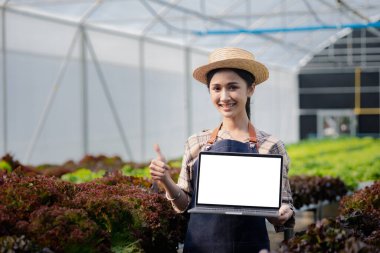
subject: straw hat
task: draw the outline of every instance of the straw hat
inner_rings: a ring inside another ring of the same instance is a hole
[[[202,83],[207,84],[207,73],[212,70],[222,68],[233,68],[245,70],[249,72],[254,75],[255,79],[255,85],[259,84],[263,82],[268,79],[269,75],[268,69],[260,62],[256,61],[253,54],[245,50],[238,48],[229,47],[225,47],[214,50],[209,56],[209,63],[198,68],[194,70],[193,75],[194,78]]]

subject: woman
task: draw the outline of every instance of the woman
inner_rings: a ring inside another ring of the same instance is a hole
[[[250,99],[257,85],[265,81],[269,76],[267,68],[262,64],[254,60],[254,56],[250,52],[237,48],[220,48],[211,53],[209,57],[209,63],[196,69],[193,74],[195,79],[207,85],[212,103],[222,117],[222,123],[214,131],[204,131],[190,137],[187,141],[180,176],[176,185],[168,173],[169,168],[158,146],[154,146],[159,157],[151,161],[150,168],[152,179],[159,182],[165,189],[167,199],[172,202],[174,209],[178,212],[184,212],[192,206],[194,183],[193,179],[198,171],[196,160],[200,151],[207,150],[219,152],[234,152],[280,154],[284,157],[282,205],[279,211],[279,217],[266,218],[275,226],[276,231],[283,231],[284,226],[294,227],[294,209],[292,203],[291,192],[287,175],[289,163],[289,159],[283,143],[274,137],[253,127],[250,121]],[[242,216],[211,214],[191,214],[185,241],[184,252],[258,252],[263,249],[269,250],[269,241],[265,223],[265,218],[252,216]]]

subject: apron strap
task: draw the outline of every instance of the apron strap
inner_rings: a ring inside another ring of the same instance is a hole
[[[220,126],[214,129],[209,140],[206,142],[211,145],[214,144],[215,140],[216,142],[217,135],[222,126],[222,122],[220,125]]]
[[[250,121],[248,124],[249,140],[249,141],[252,145],[253,143],[256,145],[257,151],[259,148],[257,141],[256,133],[255,129]],[[220,126],[214,129],[209,140],[206,142],[210,145],[214,144],[215,140],[216,141],[218,133],[220,130],[222,126],[222,122],[220,125]]]

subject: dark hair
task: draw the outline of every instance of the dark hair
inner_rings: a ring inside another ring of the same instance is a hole
[[[230,70],[234,72],[246,82],[247,86],[247,88],[251,87],[255,81],[255,79],[254,75],[247,71],[241,69],[231,68],[218,68],[220,69],[215,69],[208,72],[206,76],[207,82],[207,87],[209,88],[211,80],[215,73],[216,73],[222,70]],[[248,118],[250,119],[250,97],[248,97],[247,100],[245,107]]]

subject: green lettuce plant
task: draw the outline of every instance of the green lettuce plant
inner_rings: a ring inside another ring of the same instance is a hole
[[[80,183],[89,182],[95,179],[101,178],[105,175],[106,171],[104,170],[100,170],[95,172],[85,168],[81,168],[73,172],[62,175],[61,178],[62,180],[67,181],[74,183]]]
[[[360,182],[369,181],[380,179],[380,139],[368,138],[352,138],[325,139],[319,140],[310,140],[302,141],[296,144],[288,145],[287,150],[291,160],[289,175],[302,175],[325,176],[339,177],[352,190],[356,188]]]

